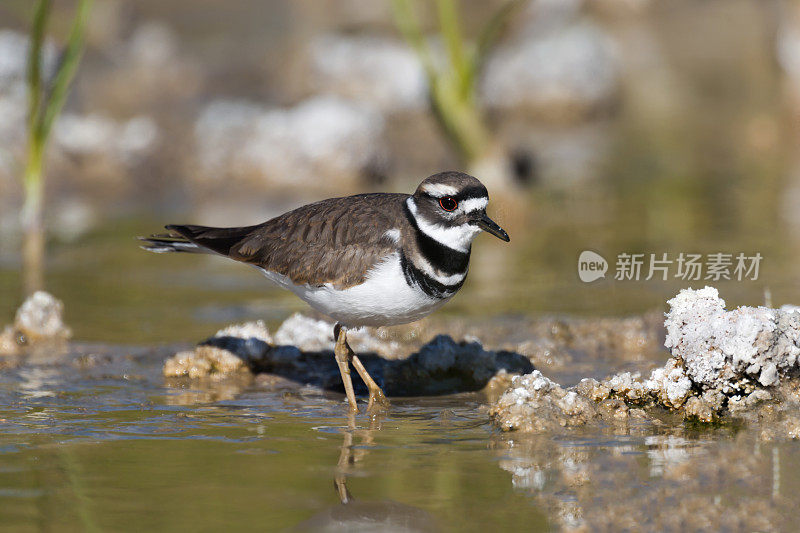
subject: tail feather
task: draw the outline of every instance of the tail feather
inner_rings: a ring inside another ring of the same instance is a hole
[[[228,257],[232,248],[243,240],[256,227],[220,228],[192,225],[167,225],[166,229],[170,231],[164,234],[155,234],[148,237],[140,237],[146,244],[140,246],[145,250],[157,253],[182,252],[191,253],[217,253]]]
[[[203,248],[191,242],[178,234],[172,233],[167,234],[155,234],[148,237],[137,237],[144,243],[140,247],[145,250],[156,253],[169,253],[174,252],[197,253],[211,253],[211,251]]]

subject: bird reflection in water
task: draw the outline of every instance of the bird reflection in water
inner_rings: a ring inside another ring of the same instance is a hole
[[[369,448],[375,445],[375,440],[382,423],[382,417],[379,413],[371,416],[368,428],[357,428],[355,415],[351,413],[348,417],[347,427],[343,432],[343,440],[334,478],[334,488],[341,503],[320,512],[296,527],[295,531],[333,532],[338,531],[375,531],[395,533],[434,532],[439,530],[432,516],[425,510],[390,500],[374,501],[365,501],[353,496],[347,486],[348,477],[358,468],[358,463],[369,454]]]
[[[352,498],[347,487],[347,478],[356,462],[360,461],[368,452],[368,446],[374,446],[374,432],[381,429],[382,417],[379,413],[370,416],[370,423],[368,429],[357,429],[355,417],[354,413],[348,413],[348,428],[343,433],[344,438],[334,478],[334,485],[337,493],[342,504],[349,504]],[[364,445],[356,450],[353,449],[354,441],[354,435],[358,433]]]

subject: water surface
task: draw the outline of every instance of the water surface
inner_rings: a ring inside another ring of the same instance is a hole
[[[792,495],[800,485],[800,451],[795,444],[762,444],[754,434],[734,428],[694,430],[666,417],[667,426],[629,424],[532,436],[499,433],[488,424],[483,393],[471,393],[432,398],[395,398],[389,411],[378,415],[347,416],[342,395],[296,384],[261,379],[205,383],[163,379],[160,374],[162,359],[172,349],[140,349],[78,344],[57,362],[33,359],[0,375],[0,529],[11,531],[46,530],[72,531],[210,530],[322,530],[368,524],[367,530],[408,531],[562,530],[589,524],[598,528],[640,520],[647,530],[669,528],[676,516],[724,515],[734,529],[758,526],[743,510],[742,501],[758,506],[770,529],[792,516]],[[664,508],[650,508],[660,498]]]

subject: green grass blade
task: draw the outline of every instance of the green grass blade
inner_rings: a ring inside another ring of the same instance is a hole
[[[45,112],[40,124],[39,135],[41,140],[46,141],[56,117],[59,115],[67,96],[70,85],[74,77],[84,50],[86,29],[93,0],[81,0],[76,13],[63,59],[56,74],[46,103]]]
[[[437,10],[442,37],[445,43],[451,67],[458,81],[459,89],[466,95],[471,89],[472,83],[468,58],[465,51],[463,36],[461,31],[456,0],[437,0]]]
[[[27,69],[28,101],[28,123],[29,133],[33,133],[38,129],[42,92],[41,73],[42,65],[42,51],[46,26],[51,8],[52,0],[39,0],[36,7],[31,31]]]

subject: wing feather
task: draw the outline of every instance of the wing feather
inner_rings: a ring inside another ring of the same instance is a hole
[[[255,227],[229,249],[229,257],[288,277],[296,284],[320,285],[330,283],[341,289],[362,283],[371,267],[398,249],[398,244],[384,234],[396,226],[398,213],[402,213],[402,203],[408,195],[396,194],[370,194],[325,200],[298,208]]]

